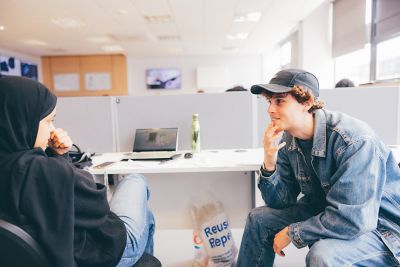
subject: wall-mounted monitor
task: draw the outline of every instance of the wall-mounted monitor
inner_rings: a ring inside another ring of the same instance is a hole
[[[151,69],[147,69],[146,72],[146,80],[147,88],[150,89],[180,89],[181,87],[181,73],[180,69],[176,68],[153,68]]]
[[[21,62],[21,75],[25,77],[32,78],[30,79],[38,80],[38,69],[36,64],[32,64],[24,62]]]

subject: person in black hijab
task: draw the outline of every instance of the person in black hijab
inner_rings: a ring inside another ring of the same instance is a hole
[[[60,128],[55,129],[53,122],[56,112],[57,98],[43,85],[27,78],[0,75],[0,218],[19,226],[32,235],[45,251],[53,266],[65,267],[78,266],[131,266],[140,258],[144,251],[152,254],[154,226],[154,219],[147,207],[147,186],[142,175],[129,175],[119,184],[109,205],[107,199],[107,191],[104,185],[95,183],[92,176],[87,172],[74,167],[69,160],[67,152],[73,144],[67,132]]]

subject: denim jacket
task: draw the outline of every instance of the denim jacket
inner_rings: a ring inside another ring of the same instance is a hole
[[[304,221],[294,223],[289,226],[289,235],[293,243],[300,248],[325,238],[331,238],[348,240],[353,239],[367,232],[376,230],[397,259],[400,259],[400,170],[392,153],[380,140],[372,130],[363,122],[344,114],[321,109],[314,112],[315,122],[311,160],[311,164],[323,191],[324,203],[318,214]],[[294,137],[285,132],[281,142],[286,142],[286,146],[279,151],[276,169],[270,176],[265,172],[261,172],[258,186],[264,200],[269,207],[276,208],[284,208],[294,204],[298,201],[299,194],[309,195],[312,190],[312,179],[303,154]]]

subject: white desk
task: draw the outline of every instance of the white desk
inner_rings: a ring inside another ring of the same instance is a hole
[[[263,153],[262,149],[239,149],[237,150],[205,150],[194,154],[193,158],[187,159],[183,158],[184,151],[181,156],[172,160],[164,161],[121,161],[125,153],[107,153],[96,156],[93,157],[93,166],[109,161],[117,163],[101,169],[90,168],[89,172],[96,175],[103,174],[125,174],[134,172],[141,173],[164,173],[201,172],[218,172],[241,171],[258,171],[263,160]]]
[[[187,151],[182,151],[182,156],[168,161],[120,161],[125,153],[106,153],[93,157],[93,166],[109,161],[117,163],[101,169],[89,168],[91,173],[97,175],[104,175],[106,179],[108,174],[127,174],[132,172],[145,174],[149,183],[151,194],[149,204],[155,215],[157,224],[157,230],[155,236],[155,254],[162,262],[164,266],[173,267],[191,266],[190,259],[193,259],[192,228],[188,207],[194,195],[200,195],[210,192],[214,194],[216,198],[224,203],[225,209],[230,219],[231,225],[236,243],[239,247],[244,224],[248,213],[255,204],[255,171],[258,171],[263,160],[263,149],[242,149],[240,150],[205,150],[195,154],[192,159],[184,159],[183,154]]]
[[[256,199],[255,180],[256,178],[255,171],[259,170],[263,160],[263,149],[231,149],[229,150],[204,150],[193,155],[193,158],[187,159],[183,157],[184,151],[181,152],[181,156],[172,160],[162,161],[120,161],[126,153],[106,153],[93,157],[93,167],[89,168],[89,172],[95,175],[104,175],[104,181],[106,185],[108,181],[107,176],[110,174],[125,174],[134,173],[151,174],[182,173],[199,173],[208,172],[212,173],[219,172],[251,172],[251,180],[249,184],[251,185],[251,207],[255,207]],[[95,166],[105,162],[116,162],[104,168],[94,168]]]

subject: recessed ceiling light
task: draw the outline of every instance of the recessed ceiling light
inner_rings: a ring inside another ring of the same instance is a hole
[[[179,37],[181,36],[175,35],[159,35],[161,36],[157,36],[158,40],[163,41],[174,41],[182,39]]]
[[[70,18],[56,18],[51,20],[52,22],[60,27],[65,28],[77,28],[83,26],[85,24],[77,20]]]
[[[0,25],[0,30],[2,31],[6,29],[6,27],[2,25]]]
[[[247,39],[248,35],[248,33],[244,32],[240,32],[242,33],[232,34],[227,35],[227,39],[230,40],[242,40]]]
[[[145,19],[147,23],[165,23],[172,22],[172,17],[169,15],[159,15],[157,16],[144,16],[144,20]]]
[[[262,15],[260,12],[252,12],[250,13],[244,14],[235,16],[234,21],[237,22],[255,22],[259,21]]]
[[[120,9],[119,11],[118,9],[118,14],[123,15],[127,14],[128,12],[128,11],[124,9]]]
[[[107,36],[96,36],[94,37],[89,37],[86,39],[90,42],[95,43],[107,43],[111,42],[111,38]]]
[[[120,46],[118,45],[106,45],[108,46],[103,46],[102,49],[107,52],[121,52],[125,50]]]
[[[28,45],[37,46],[47,46],[48,44],[47,42],[35,39],[26,39],[28,40],[23,40],[22,42]]]

